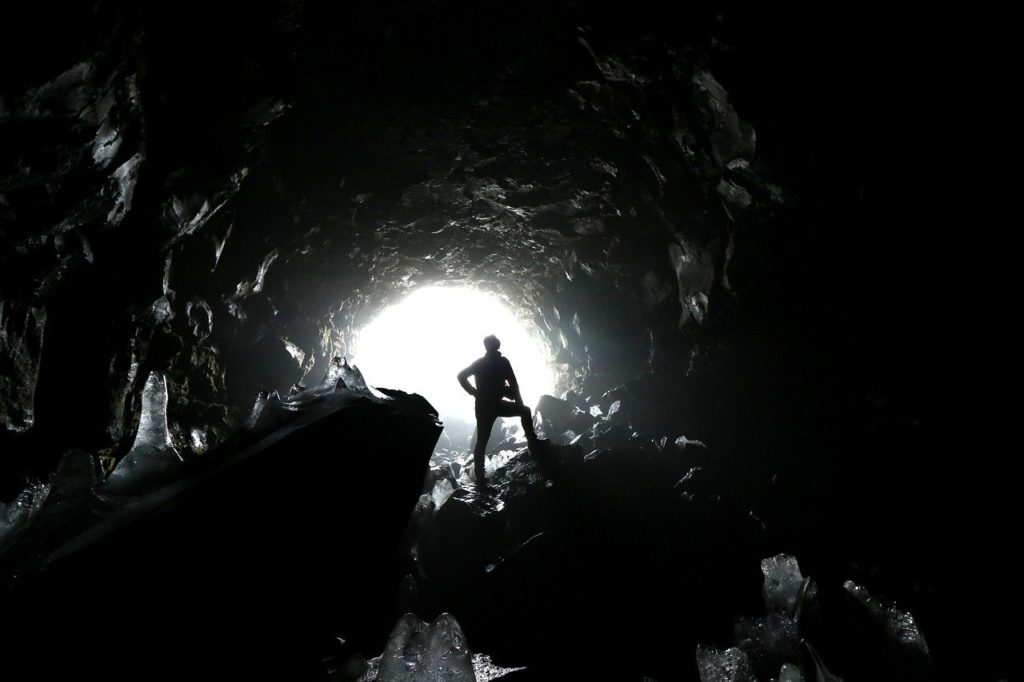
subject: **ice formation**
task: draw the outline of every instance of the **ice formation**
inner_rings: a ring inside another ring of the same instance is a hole
[[[49,495],[50,489],[49,484],[41,483],[34,483],[25,487],[16,498],[6,505],[0,502],[0,553],[4,550],[8,544],[13,542],[21,531],[25,528],[28,522],[38,511]]]
[[[895,604],[887,604],[871,596],[867,589],[848,579],[844,584],[844,588],[871,614],[876,621],[882,624],[890,638],[899,645],[907,648],[926,658],[930,657],[930,651],[925,639],[912,614],[897,608]]]
[[[141,491],[153,484],[161,483],[174,477],[182,460],[172,443],[168,427],[167,416],[168,395],[165,376],[158,372],[150,372],[143,390],[139,426],[134,443],[128,453],[118,464],[103,485],[103,492],[118,494],[130,494]]]
[[[453,493],[454,489],[450,480],[445,477],[435,483],[431,495],[436,508],[440,509],[443,505]]]
[[[697,665],[700,676],[701,682],[758,682],[752,667],[746,655],[741,649],[734,647],[721,651],[711,648],[698,646],[696,652]]]
[[[412,614],[407,614],[400,618],[393,630],[380,660],[376,678],[377,682],[476,682],[472,658],[460,625],[450,614],[444,613],[428,625]]]
[[[737,619],[734,628],[735,641],[753,660],[758,661],[766,659],[776,661],[790,659],[796,655],[800,642],[800,636],[797,623],[787,615],[775,612],[763,617]]]
[[[774,557],[763,559],[761,563],[761,569],[764,575],[763,596],[766,609],[769,613],[776,612],[792,615],[796,612],[802,585],[804,580],[795,557],[784,554],[780,554]]]
[[[525,667],[504,667],[494,664],[489,656],[485,654],[472,654],[472,664],[476,682],[490,682],[501,679],[505,676],[525,669]],[[357,682],[374,682],[380,678],[378,676],[383,657],[377,657],[366,662],[367,666],[366,672],[358,678]]]
[[[803,682],[803,677],[798,667],[789,663],[784,663],[781,668],[776,682]]]

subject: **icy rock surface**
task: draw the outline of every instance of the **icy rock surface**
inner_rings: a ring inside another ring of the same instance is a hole
[[[804,580],[795,557],[784,554],[780,554],[774,557],[768,558],[761,561],[761,569],[764,575],[763,597],[767,612],[777,612],[791,615],[795,613],[801,591],[801,586]]]
[[[509,668],[498,666],[492,663],[490,657],[485,654],[474,654],[472,660],[476,682],[491,682],[511,673],[526,669],[523,667],[519,667]]]
[[[523,667],[502,667],[494,664],[489,656],[485,654],[473,654],[472,663],[476,682],[493,682],[501,679],[508,675],[526,669]],[[375,682],[378,678],[382,657],[377,657],[366,662],[367,668],[363,675],[358,678],[357,682]]]
[[[706,647],[698,646],[696,652],[696,659],[701,682],[758,682],[752,667],[746,655],[741,649],[734,647],[721,651]]]
[[[52,478],[47,482],[30,484],[8,505],[0,504],[0,555],[31,525],[37,533],[43,535],[66,522],[93,493],[99,478],[97,463],[89,453],[75,449],[64,453]]]
[[[443,505],[453,493],[454,489],[451,482],[446,477],[436,482],[433,488],[431,495],[436,508],[440,509]]]
[[[258,422],[269,400],[269,394],[262,390],[258,395],[256,400],[245,422],[245,426],[250,429],[254,428]]]
[[[475,678],[470,653],[461,626],[450,614],[441,614],[431,625],[429,633],[428,665],[429,679],[445,682],[472,682]]]
[[[794,620],[781,613],[770,613],[767,617],[747,618],[737,618],[734,629],[735,640],[738,646],[750,656],[755,662],[767,660],[777,661],[795,658],[800,642],[800,637],[797,624]]]
[[[847,580],[844,584],[844,588],[870,613],[875,620],[881,624],[893,642],[910,650],[925,658],[930,658],[929,647],[912,614],[898,609],[895,604],[886,604],[871,596],[867,589],[851,580]]]
[[[130,454],[146,447],[158,449],[173,449],[167,422],[167,409],[168,397],[165,377],[160,373],[152,372],[147,379],[142,396],[142,409],[138,431]]]
[[[475,682],[476,678],[471,655],[460,625],[451,615],[444,613],[428,625],[412,614],[407,614],[400,618],[392,632],[380,661],[376,682]]]
[[[168,398],[166,380],[162,373],[152,372],[147,379],[142,395],[141,415],[136,438],[128,454],[119,462],[102,487],[104,493],[127,494],[143,489],[152,484],[163,482],[174,476],[182,459],[172,444],[168,428],[167,415]]]
[[[345,373],[344,367],[347,366],[347,359],[339,357],[334,357],[331,362],[324,378],[323,383],[328,383],[336,386],[339,380],[345,385],[344,377]]]
[[[387,399],[386,395],[378,391],[367,383],[358,366],[349,364],[347,358],[336,357],[332,360],[323,382],[333,388],[340,380],[344,386],[352,390],[378,398]]]
[[[4,550],[9,543],[14,541],[18,535],[38,512],[50,493],[50,484],[35,483],[27,486],[20,492],[16,498],[6,505],[0,502],[0,553]]]
[[[25,431],[33,425],[35,393],[39,372],[43,335],[47,317],[45,308],[15,302],[0,300],[0,361],[6,369],[0,375],[0,428],[16,432]]]
[[[803,677],[798,667],[788,663],[782,665],[776,682],[803,682]]]
[[[518,453],[513,450],[501,450],[496,454],[487,457],[485,463],[485,478],[492,478],[498,471],[506,466]]]
[[[75,449],[65,452],[61,459],[50,483],[50,490],[46,500],[48,506],[53,505],[65,506],[79,503],[88,498],[92,495],[99,481],[99,472],[96,460],[87,452]]]
[[[676,446],[682,449],[689,447],[707,448],[706,444],[701,440],[689,439],[684,435],[677,437],[674,442]]]

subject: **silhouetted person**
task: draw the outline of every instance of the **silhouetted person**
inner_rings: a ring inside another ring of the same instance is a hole
[[[500,340],[492,335],[483,339],[486,354],[458,374],[458,381],[466,392],[475,397],[475,412],[477,423],[477,435],[474,450],[474,467],[477,485],[483,486],[485,482],[485,450],[494,423],[498,417],[519,417],[531,448],[538,442],[533,427],[531,411],[523,402],[517,380],[508,359],[500,354]],[[469,377],[475,377],[475,386],[468,381]]]

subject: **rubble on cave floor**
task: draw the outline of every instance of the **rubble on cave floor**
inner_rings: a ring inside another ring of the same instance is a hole
[[[593,666],[610,646],[640,652],[642,665],[610,663],[609,671],[622,679],[699,679],[703,682],[736,682],[863,679],[930,680],[935,672],[920,624],[906,609],[869,594],[861,575],[842,584],[819,584],[805,573],[793,555],[766,552],[774,543],[768,528],[735,491],[735,470],[712,448],[689,436],[635,429],[631,402],[619,398],[600,409],[566,408],[549,398],[538,419],[550,434],[572,423],[543,447],[492,450],[486,469],[487,487],[473,480],[472,454],[452,452],[434,456],[408,529],[399,603],[418,615],[452,612],[428,625],[411,614],[399,621],[381,658],[347,656],[332,679],[421,680],[435,679],[466,680],[501,679],[525,668],[537,679],[557,679],[566,673],[567,650],[576,665]],[[52,481],[27,492],[0,516],[9,561],[46,555],[30,540],[35,535],[67,542],[64,510],[86,508],[96,500],[146,500],[163,479],[146,474],[132,487],[105,488],[88,452],[67,453]],[[259,451],[261,439],[278,437],[307,426],[313,416],[363,404],[388,409],[397,405],[429,419],[432,413],[416,397],[385,390],[381,398],[345,387],[329,375],[321,385],[297,388],[291,395],[262,394],[243,432],[225,447]],[[143,402],[146,422],[131,451],[166,454],[167,440],[160,413],[167,406],[158,379],[150,379]],[[469,652],[467,635],[490,657]],[[182,461],[182,473],[195,464]]]
[[[744,573],[736,557],[758,545],[764,530],[744,511],[735,514],[739,499],[730,506],[709,479],[719,468],[708,448],[691,446],[677,434],[654,434],[633,429],[623,403],[600,410],[578,410],[576,428],[587,435],[566,435],[551,413],[563,403],[546,396],[538,408],[540,426],[552,441],[532,449],[523,446],[496,452],[488,458],[486,487],[473,480],[472,454],[435,459],[410,523],[404,603],[418,613],[452,612],[497,664],[557,666],[567,650],[584,657],[609,646],[649,650],[668,634],[651,629],[658,619],[676,620],[673,615],[685,600],[695,622],[719,617],[724,605],[711,596],[719,589],[727,603],[742,604],[730,583]],[[613,614],[616,621],[635,622],[623,632],[601,626]],[[692,583],[707,581],[699,596],[693,594]]]
[[[573,651],[573,659],[598,661],[609,647],[631,650],[644,661],[640,668],[606,669],[618,679],[700,679],[704,682],[806,681],[852,679],[933,679],[934,671],[917,622],[907,611],[868,596],[859,583],[818,582],[804,573],[794,555],[769,552],[780,543],[767,522],[738,494],[740,470],[694,436],[635,429],[636,400],[612,400],[599,411],[582,399],[579,405],[546,396],[538,408],[538,422],[553,441],[545,447],[498,452],[488,459],[486,488],[472,479],[472,454],[434,459],[409,528],[403,605],[418,613],[455,613],[471,638],[503,665],[526,665],[544,680],[566,673],[565,651]],[[690,666],[680,662],[680,649],[689,649]]]
[[[699,642],[693,650],[694,669],[689,669],[678,654],[680,643],[670,652],[674,667],[662,670],[659,678],[648,676],[650,662],[642,656],[622,670],[615,667],[618,662],[603,659],[599,649],[581,648],[564,657],[557,666],[496,666],[490,657],[470,652],[466,633],[452,614],[444,613],[428,624],[409,612],[398,620],[382,655],[368,661],[353,655],[346,667],[359,673],[332,677],[347,682],[478,682],[515,678],[514,672],[530,671],[524,679],[566,679],[572,666],[578,666],[573,672],[587,676],[587,660],[595,659],[600,669],[617,679],[651,682],[655,679],[698,679],[702,682],[841,682],[845,680],[930,680],[934,674],[922,637],[910,614],[870,597],[863,588],[848,581],[844,586],[857,603],[870,610],[874,624],[894,648],[849,637],[856,632],[858,615],[849,611],[848,604],[826,608],[822,605],[815,581],[802,575],[795,557],[782,554],[762,559],[764,616],[736,617],[732,641],[722,649]],[[850,677],[837,675],[819,651],[821,645],[829,652],[827,658],[841,663]],[[559,566],[533,566],[536,572],[559,570]],[[470,632],[475,637],[487,631],[488,623],[478,623],[481,632]],[[543,622],[537,619],[530,624],[537,628]],[[631,622],[632,627],[643,627],[643,622]],[[559,617],[554,612],[542,617]]]

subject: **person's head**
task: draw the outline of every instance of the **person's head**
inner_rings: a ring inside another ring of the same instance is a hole
[[[484,338],[483,343],[486,350],[489,353],[497,352],[500,347],[501,343],[497,337],[493,335],[490,335]]]

